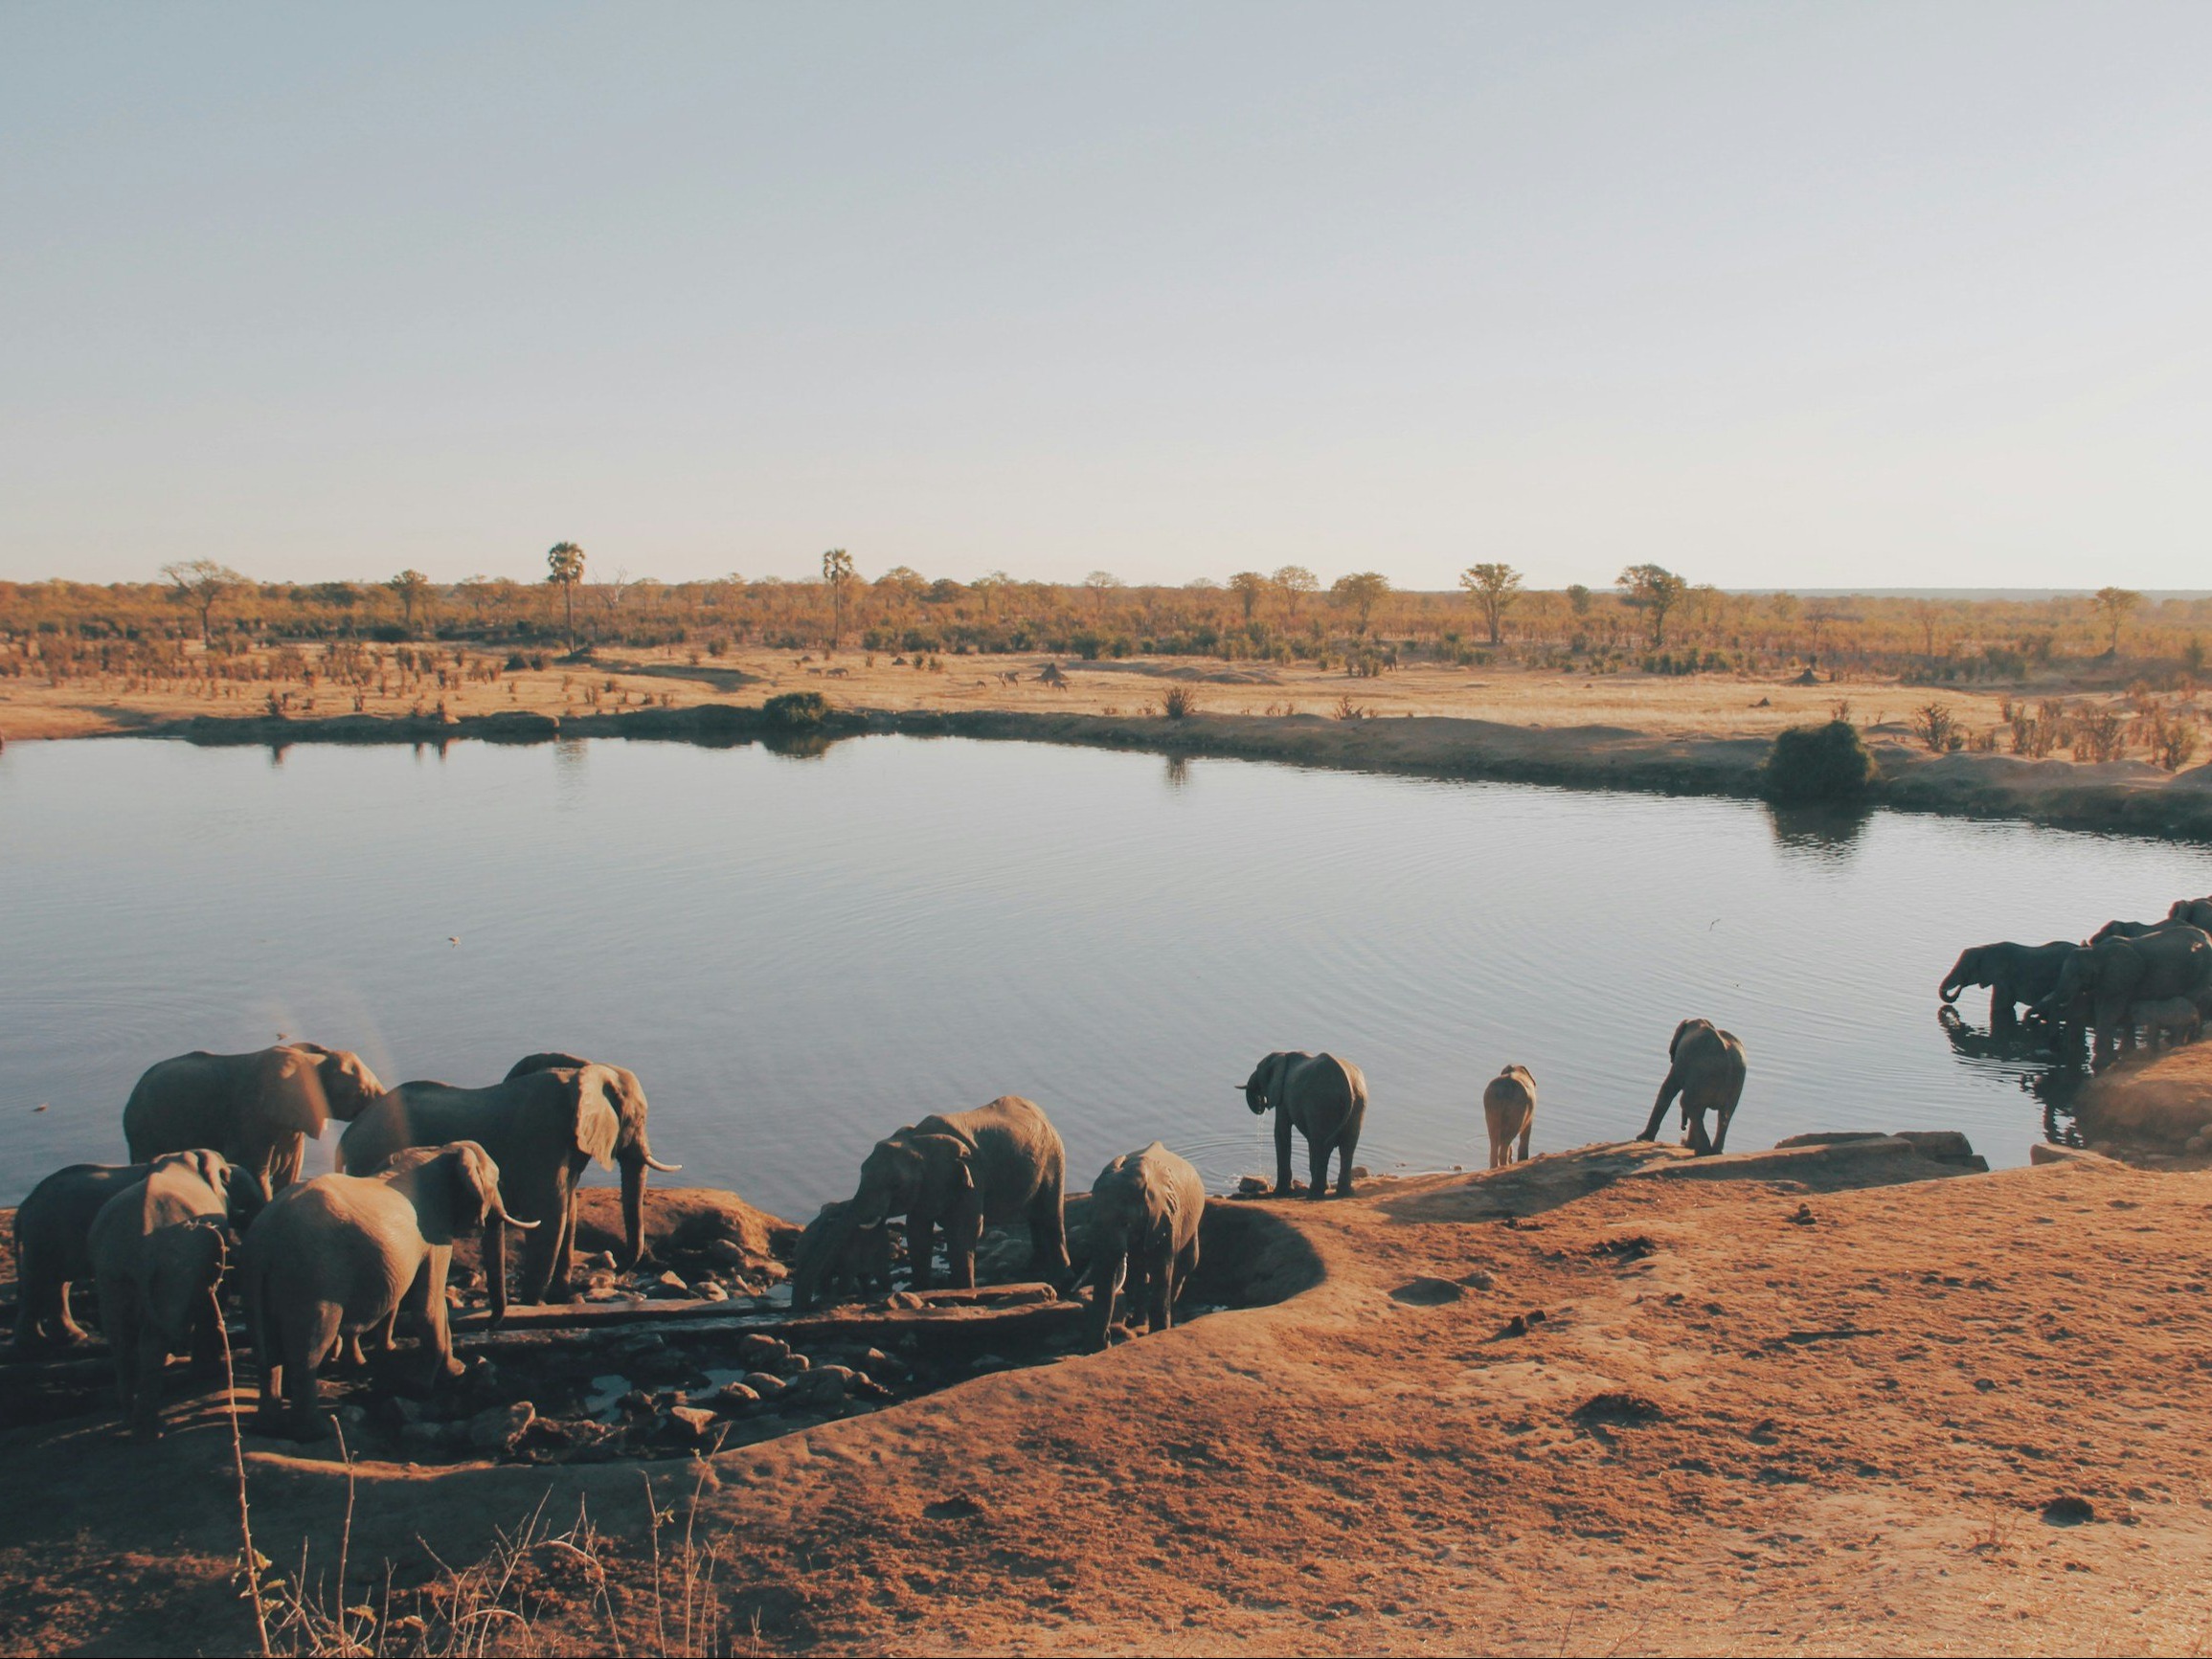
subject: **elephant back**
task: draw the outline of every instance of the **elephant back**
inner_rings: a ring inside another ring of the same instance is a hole
[[[1061,1136],[1036,1102],[1007,1094],[971,1110],[925,1118],[911,1133],[946,1133],[973,1148],[971,1163],[988,1220],[995,1222],[1009,1219],[1042,1190],[1059,1191],[1064,1187],[1066,1152]]]

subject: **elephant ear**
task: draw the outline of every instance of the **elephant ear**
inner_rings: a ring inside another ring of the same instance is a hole
[[[1684,1038],[1700,1021],[1694,1019],[1688,1019],[1679,1023],[1669,1044],[1670,1061],[1675,1058]]]
[[[254,1115],[260,1126],[280,1132],[299,1132],[318,1138],[330,1117],[323,1083],[320,1055],[302,1052],[297,1046],[282,1046],[264,1051],[259,1060]]]
[[[604,1168],[611,1167],[612,1156],[621,1137],[622,1125],[619,1106],[621,1084],[610,1067],[588,1065],[575,1073],[575,1142],[577,1149]]]
[[[603,1065],[598,1068],[610,1074],[614,1080],[606,1090],[619,1118],[618,1149],[626,1154],[634,1153],[646,1147],[647,1104],[642,1086],[634,1073],[621,1066]]]
[[[562,1052],[547,1051],[527,1055],[512,1065],[503,1081],[509,1081],[530,1073],[549,1070],[579,1070],[593,1064],[584,1058]]]
[[[972,1150],[967,1143],[955,1136],[940,1134],[925,1134],[907,1137],[906,1144],[924,1158],[926,1171],[933,1177],[941,1173],[957,1191],[974,1191],[976,1182],[970,1161]]]

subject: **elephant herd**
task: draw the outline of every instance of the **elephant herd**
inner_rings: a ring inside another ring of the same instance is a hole
[[[1939,986],[1940,999],[1949,1006],[1969,987],[1990,988],[1992,1032],[2017,1031],[2024,1004],[2027,1021],[2076,1044],[2084,1028],[2093,1033],[2093,1058],[2105,1062],[2140,1040],[2152,1044],[2196,1041],[2212,1007],[2212,898],[2176,900],[2165,918],[2156,922],[2109,922],[2085,941],[2052,941],[2039,946],[2001,942],[1966,949]]]
[[[333,1361],[366,1364],[362,1338],[388,1354],[402,1312],[418,1325],[424,1383],[456,1374],[446,1289],[456,1240],[479,1238],[493,1324],[510,1305],[507,1229],[523,1235],[515,1290],[526,1304],[570,1296],[580,1178],[591,1162],[621,1167],[625,1267],[643,1258],[646,1171],[674,1171],[650,1152],[645,1095],[634,1072],[557,1051],[528,1055],[487,1087],[413,1081],[386,1090],[358,1055],[299,1041],[244,1055],[195,1053],[157,1063],[136,1084],[124,1111],[128,1165],[75,1164],[46,1177],[16,1209],[17,1355],[83,1337],[69,1307],[72,1284],[93,1283],[126,1419],[135,1433],[159,1432],[159,1376],[170,1356],[219,1356],[225,1290],[236,1294],[260,1372],[260,1426],[307,1439],[326,1431],[316,1374]],[[1091,1187],[1088,1269],[1074,1276],[1065,1228],[1066,1147],[1037,1104],[1009,1094],[973,1110],[929,1116],[877,1142],[865,1157],[852,1198],[824,1207],[800,1237],[791,1267],[796,1312],[835,1291],[890,1286],[893,1220],[902,1221],[913,1286],[927,1289],[940,1237],[954,1287],[974,1286],[978,1244],[990,1224],[1027,1223],[1033,1271],[1068,1293],[1090,1282],[1092,1342],[1106,1346],[1122,1298],[1151,1332],[1166,1329],[1197,1262],[1206,1194],[1196,1168],[1158,1141],[1110,1160]],[[1350,1195],[1368,1090],[1360,1067],[1328,1053],[1275,1052],[1239,1087],[1253,1115],[1275,1114],[1276,1195],[1291,1194],[1294,1135],[1308,1142],[1311,1199]],[[1693,1152],[1720,1153],[1746,1077],[1742,1042],[1702,1019],[1674,1032],[1668,1071],[1640,1139],[1653,1139],[1678,1098]],[[1524,1066],[1509,1065],[1483,1091],[1493,1169],[1529,1155],[1536,1081]],[[340,1120],[336,1173],[302,1180],[305,1141]]]

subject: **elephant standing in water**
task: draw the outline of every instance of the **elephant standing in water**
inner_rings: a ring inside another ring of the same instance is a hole
[[[357,1054],[295,1041],[248,1054],[219,1055],[199,1051],[157,1063],[141,1077],[126,1103],[123,1121],[132,1162],[144,1162],[164,1154],[204,1148],[218,1152],[228,1162],[258,1171],[273,1191],[299,1178],[306,1137],[319,1136],[329,1119],[350,1121],[383,1092],[382,1086]]]
[[[2126,1017],[2131,1003],[2180,997],[2201,1003],[2212,985],[2212,935],[2189,924],[2172,922],[2133,936],[2112,934],[2068,956],[2052,991],[2038,1005],[2038,1011],[2059,1019],[2080,998],[2091,1004],[2096,1054],[2109,1054],[2125,1035],[2133,1035]]]
[[[100,1299],[102,1323],[114,1363],[120,1402],[134,1434],[158,1434],[160,1377],[169,1354],[186,1352],[216,1335],[214,1296],[226,1258],[225,1229],[245,1230],[262,1210],[268,1191],[259,1170],[230,1163],[213,1151],[197,1150],[154,1158],[144,1177],[107,1199],[89,1230],[89,1251]]]
[[[16,1209],[13,1226],[18,1286],[18,1306],[13,1343],[19,1357],[42,1343],[76,1343],[87,1334],[74,1320],[69,1304],[70,1286],[93,1278],[89,1235],[96,1216],[110,1198],[144,1179],[152,1167],[150,1163],[127,1165],[76,1164],[55,1172],[40,1181]]]
[[[527,1056],[497,1085],[472,1090],[434,1082],[411,1082],[390,1091],[359,1115],[338,1143],[340,1168],[350,1175],[372,1175],[390,1156],[407,1148],[474,1141],[502,1172],[507,1211],[525,1222],[553,1223],[525,1243],[518,1300],[530,1304],[569,1296],[578,1184],[588,1163],[621,1163],[627,1265],[635,1265],[643,1255],[643,1195],[647,1169],[672,1173],[681,1168],[654,1158],[646,1135],[647,1105],[638,1079],[631,1071],[557,1053]]]
[[[1009,1094],[970,1111],[931,1115],[877,1143],[866,1158],[851,1204],[852,1223],[865,1227],[904,1216],[914,1287],[930,1284],[935,1229],[943,1227],[954,1287],[974,1287],[975,1253],[984,1226],[1027,1217],[1032,1242],[1030,1270],[1063,1287],[1069,1274],[1063,1210],[1065,1150],[1060,1136],[1034,1102]]]
[[[2016,1023],[2016,1004],[2039,1004],[2055,987],[2066,961],[2082,947],[2072,941],[2051,941],[2037,947],[2009,942],[1995,943],[1965,950],[1939,987],[1939,998],[1947,1005],[1955,1003],[1964,988],[1986,985],[1992,989],[1990,1024],[1994,1032],[2010,1028]]]
[[[1277,1051],[1261,1060],[1241,1089],[1254,1116],[1275,1110],[1276,1197],[1292,1193],[1292,1136],[1294,1129],[1307,1136],[1313,1180],[1307,1196],[1318,1200],[1326,1197],[1329,1158],[1332,1151],[1341,1154],[1338,1197],[1351,1197],[1353,1190],[1353,1161],[1367,1104],[1367,1086],[1360,1067],[1328,1054]]]
[[[1489,1168],[1496,1170],[1529,1156],[1537,1097],[1535,1080],[1525,1067],[1516,1064],[1505,1066],[1485,1087],[1482,1099],[1489,1135]],[[1517,1136],[1520,1144],[1516,1155],[1513,1144]]]
[[[380,1326],[386,1336],[403,1302],[426,1317],[427,1382],[461,1373],[452,1352],[446,1286],[453,1241],[459,1235],[481,1232],[494,1326],[507,1311],[503,1225],[537,1226],[508,1215],[501,1202],[500,1172],[480,1146],[464,1141],[445,1146],[403,1149],[374,1177],[330,1175],[290,1187],[274,1199],[248,1232],[241,1249],[240,1296],[261,1374],[260,1425],[309,1440],[321,1434],[316,1369],[342,1340]],[[279,1398],[289,1407],[280,1419]]]
[[[1669,1044],[1671,1064],[1640,1140],[1655,1141],[1670,1103],[1679,1095],[1689,1146],[1697,1155],[1717,1155],[1725,1151],[1726,1137],[1748,1074],[1745,1052],[1741,1040],[1703,1019],[1690,1019],[1680,1023]],[[1715,1133],[1708,1143],[1703,1117],[1708,1109],[1716,1113]]]
[[[1150,1333],[1171,1328],[1174,1305],[1198,1263],[1200,1227],[1207,1201],[1202,1180],[1193,1165],[1156,1140],[1140,1152],[1117,1156],[1103,1169],[1094,1184],[1089,1221],[1093,1295],[1092,1339],[1095,1348],[1108,1346],[1117,1304],[1126,1280],[1133,1308],[1141,1309]]]

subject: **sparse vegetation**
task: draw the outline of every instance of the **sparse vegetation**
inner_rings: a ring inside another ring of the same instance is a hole
[[[1198,700],[1192,689],[1183,685],[1171,685],[1163,692],[1161,712],[1165,719],[1180,721],[1188,718],[1198,710]]]

